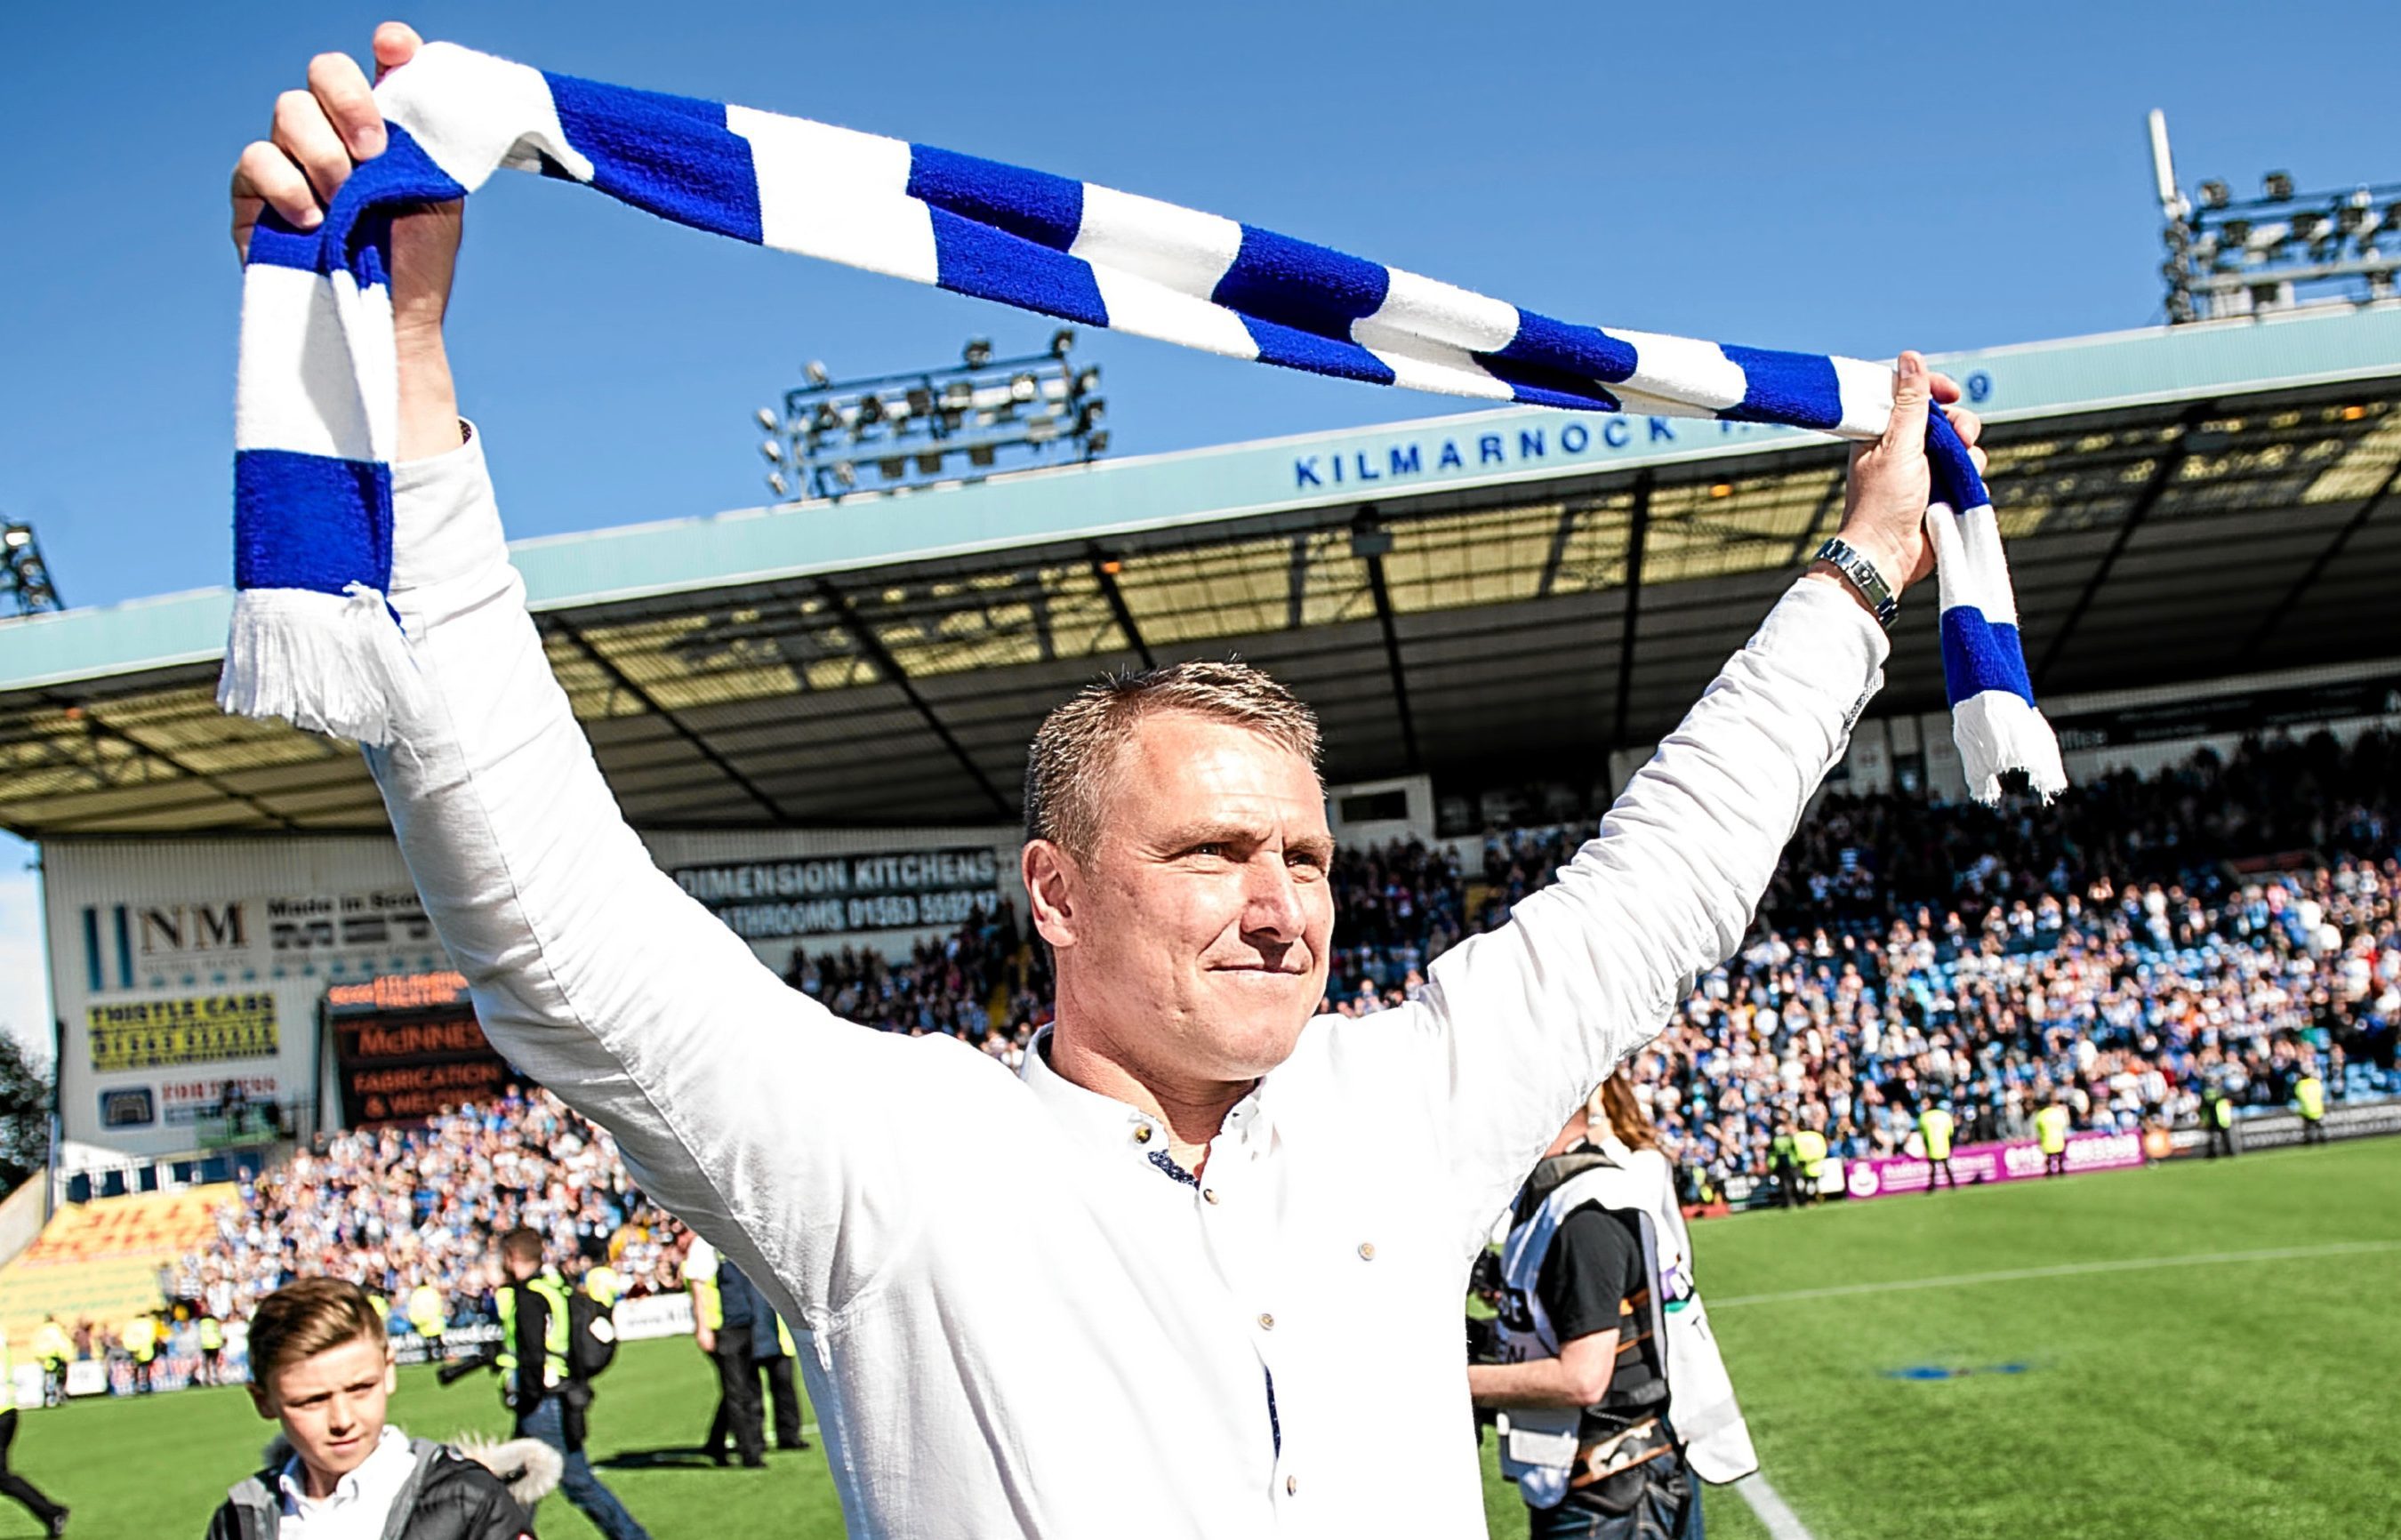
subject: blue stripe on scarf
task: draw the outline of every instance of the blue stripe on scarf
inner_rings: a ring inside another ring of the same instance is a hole
[[[568,142],[594,164],[592,185],[614,197],[678,223],[758,243],[762,241],[761,214],[750,142],[727,129],[723,104],[621,87],[543,72]]]
[[[989,226],[1055,252],[1065,253],[1074,245],[1083,219],[1084,184],[1075,180],[912,143],[907,193],[935,208]]]
[[[1107,313],[1090,263],[935,206],[928,210],[936,248],[939,287],[957,293],[994,300],[1095,326],[1106,326]]]
[[[392,543],[391,482],[388,465],[283,450],[248,449],[235,455],[236,580],[239,588],[300,589],[339,596],[353,582],[382,591],[389,586]]]
[[[2012,624],[1991,622],[1973,605],[1955,605],[1941,613],[1941,636],[1947,699],[1954,706],[1988,691],[2004,691],[2035,704],[2018,627]]]
[[[1473,355],[1489,373],[1511,386],[1513,399],[1519,404],[1575,409],[1620,410],[1622,406],[1616,397],[1588,378],[1541,364],[1516,361],[1499,353],[1479,353]]]
[[[1238,254],[1213,291],[1214,301],[1254,318],[1325,338],[1348,341],[1352,323],[1376,313],[1383,306],[1391,284],[1384,266],[1244,224]],[[1381,378],[1388,382],[1393,377],[1386,369]]]
[[[1722,419],[1788,424],[1830,431],[1842,423],[1843,408],[1837,377],[1830,357],[1722,344],[1720,350],[1745,373],[1746,388],[1744,401],[1717,414]]]
[[[1934,500],[1944,502],[1957,514],[1990,503],[1990,495],[1969,449],[1941,410],[1930,413],[1927,447]]]
[[[1588,376],[1607,383],[1620,383],[1631,377],[1638,365],[1638,354],[1632,345],[1591,326],[1563,323],[1538,313],[1520,309],[1519,328],[1512,341],[1496,354],[1477,354],[1478,360],[1502,378],[1513,378],[1493,366],[1493,360],[1526,363],[1580,377]]]

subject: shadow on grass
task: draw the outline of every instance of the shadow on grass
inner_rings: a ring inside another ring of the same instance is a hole
[[[596,1470],[696,1469],[719,1468],[719,1462],[713,1460],[705,1449],[695,1446],[669,1446],[653,1449],[622,1451],[605,1459],[592,1461]]]

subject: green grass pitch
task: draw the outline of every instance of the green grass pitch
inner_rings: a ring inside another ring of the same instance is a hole
[[[2352,1539],[2393,1533],[2401,1477],[2401,1140],[2369,1143],[1718,1221],[1695,1227],[1701,1279],[1768,1476],[1818,1540],[1937,1534],[1948,1540],[2069,1535]],[[821,1453],[771,1454],[768,1471],[716,1470],[690,1454],[714,1401],[707,1366],[687,1341],[629,1344],[601,1387],[593,1448],[606,1477],[660,1540],[805,1540],[842,1533]],[[24,1416],[12,1464],[76,1510],[70,1533],[94,1540],[197,1539],[225,1486],[249,1468],[266,1432],[239,1389],[78,1405]],[[395,1420],[423,1435],[504,1428],[488,1375],[445,1391],[422,1369],[404,1372]],[[1748,1540],[1764,1533],[1737,1495],[1710,1491],[1709,1532]],[[1496,1536],[1524,1533],[1513,1489],[1493,1480],[1488,1493]],[[546,1540],[593,1535],[581,1516],[555,1498],[541,1515]],[[0,1540],[35,1534],[22,1510],[0,1505]]]

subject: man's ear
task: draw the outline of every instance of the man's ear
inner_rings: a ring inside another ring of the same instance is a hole
[[[1037,839],[1027,842],[1021,854],[1021,872],[1028,895],[1030,915],[1037,933],[1056,950],[1074,946],[1076,939],[1077,891],[1082,874],[1073,857],[1052,840]]]
[[[387,1338],[385,1348],[386,1366],[384,1379],[384,1387],[387,1396],[396,1393],[397,1387],[397,1365],[396,1360]]]
[[[278,1421],[280,1416],[268,1386],[254,1382],[246,1385],[251,1399],[257,1415],[264,1420]]]

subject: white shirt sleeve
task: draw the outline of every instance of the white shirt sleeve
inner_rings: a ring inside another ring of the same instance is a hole
[[[505,547],[479,438],[441,458],[394,466],[394,603],[423,681],[391,749],[367,751],[409,868],[450,956],[471,983],[481,1024],[510,1062],[611,1131],[648,1189],[678,1215],[783,1283],[804,1321],[836,1310],[875,1273],[906,1230],[909,1107],[922,1105],[947,1055],[910,1052],[909,1041],[843,1022],[762,966],[745,944],[661,873],[622,817],[547,662]]]
[[[1616,1064],[1657,1033],[1695,976],[1736,951],[1809,799],[1845,748],[1853,722],[1881,683],[1886,636],[1846,593],[1831,583],[1798,581],[1628,786],[1555,885],[1522,901],[1504,928],[1468,940],[1432,964],[1425,1010],[1409,1012],[1406,1043],[1374,1041],[1385,1016],[1340,1025],[1337,1061],[1379,1057],[1414,1081],[1429,1123],[1421,1136],[1457,1180],[1458,1231],[1471,1249],[1570,1116]]]

